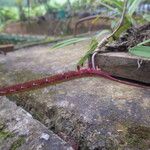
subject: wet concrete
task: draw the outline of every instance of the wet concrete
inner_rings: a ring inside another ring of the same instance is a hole
[[[101,78],[84,78],[37,90],[11,96],[8,99],[15,101],[17,104],[22,106],[38,119],[63,138],[67,137],[79,145],[80,149],[111,149],[115,150],[122,149],[131,149],[136,150],[140,149],[147,150],[150,148],[150,137],[148,133],[150,126],[150,89],[144,89],[121,84]],[[69,70],[75,69],[75,65],[80,57],[83,55],[86,50],[87,43],[83,43],[56,50],[50,50],[49,46],[34,47],[10,53],[5,57],[0,56],[1,72],[0,74],[1,78],[0,80],[1,84],[6,85],[21,82],[48,75]],[[139,136],[139,132],[147,136]],[[139,128],[133,132],[130,131]]]

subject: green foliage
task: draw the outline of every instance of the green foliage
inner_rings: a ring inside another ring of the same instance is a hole
[[[41,6],[32,7],[31,10],[32,17],[33,16],[40,16],[45,14],[46,12],[45,7],[41,5]]]
[[[97,34],[93,37],[86,37],[88,38],[82,37],[74,38],[60,42],[53,46],[53,48],[60,48],[74,44],[80,42],[87,40],[91,40],[91,43],[89,45],[89,49],[86,53],[79,61],[77,64],[77,66],[82,66],[86,60],[87,60],[89,56],[96,48],[98,44],[98,40],[97,39],[101,36],[107,33],[110,33],[110,30],[103,30]]]
[[[143,0],[128,0],[128,2],[126,8],[126,13],[123,20],[123,24],[118,28],[117,32],[114,33],[113,37],[116,39],[118,39],[121,34],[126,30],[133,25],[138,24],[138,23],[143,21],[143,19],[142,17],[138,18],[138,17],[134,15],[137,8],[141,2]],[[97,2],[103,6],[107,7],[108,10],[115,12],[114,15],[114,16],[116,18],[112,19],[112,29],[115,30],[119,20],[121,18],[124,7],[124,2],[121,0],[101,0]],[[98,47],[95,47],[97,42],[96,36],[94,39],[95,42],[93,42],[93,39],[90,45],[90,49],[89,50],[85,55],[79,62],[78,65],[82,65],[86,60],[89,56],[91,52],[95,50]],[[65,46],[69,44],[69,45],[74,43],[73,39],[72,41],[71,39],[68,43],[68,41],[64,41],[60,43],[59,43],[54,47],[60,47],[58,48]],[[149,16],[145,16],[146,20],[149,20]],[[100,32],[99,36],[103,33],[101,32]],[[78,41],[80,42],[79,38]],[[85,40],[87,40],[86,38]],[[76,41],[77,43],[77,40]],[[96,44],[93,44],[94,43]]]
[[[144,14],[143,17],[146,21],[150,22],[150,14]]]
[[[49,0],[43,1],[39,3],[33,3],[33,1],[25,0],[5,0],[0,1],[0,26],[4,24],[8,21],[14,21],[18,20],[25,21],[30,17],[34,17],[39,16],[46,14],[46,12],[50,13],[54,11],[58,11],[64,8],[65,10],[66,4],[62,5],[58,3],[51,3],[51,1]]]
[[[118,12],[124,10],[123,9],[123,3],[124,5],[123,1],[117,0],[112,0],[114,1],[108,0],[100,0],[100,4],[106,7],[110,10],[117,11],[119,14],[120,12]]]
[[[129,51],[130,53],[138,56],[150,58],[150,46],[145,46],[139,45],[141,46],[136,46],[132,48],[129,49]]]
[[[32,17],[41,16],[45,14],[46,12],[46,10],[44,6],[35,6],[37,7],[33,7],[28,9],[27,7],[23,8],[24,13],[27,19],[27,17]],[[30,10],[30,14],[29,12]]]
[[[150,47],[150,39],[146,40],[138,44],[137,46],[145,45],[149,45]]]
[[[80,10],[82,11],[89,7],[91,7],[91,3],[95,1],[89,0],[75,0],[74,2],[73,0],[72,7],[73,9],[77,11]]]
[[[13,7],[0,7],[0,30],[2,30],[5,25],[9,22],[13,21],[17,21],[19,18],[18,12],[17,8]]]
[[[84,62],[88,59],[90,54],[97,48],[98,44],[98,42],[96,38],[93,38],[89,46],[89,49],[86,53],[80,60],[77,65],[77,66],[81,67],[79,66],[83,66]]]
[[[146,40],[140,43],[136,46],[129,49],[129,51],[131,54],[139,56],[144,57],[150,58],[150,39],[149,39],[147,40]],[[146,45],[148,46],[143,46]]]
[[[90,39],[91,38],[86,38],[80,37],[82,38],[74,38],[60,42],[53,46],[53,48],[60,48],[71,45],[76,43]]]
[[[9,8],[11,7],[0,7],[0,20],[1,22],[5,22],[9,20],[17,20],[19,18],[17,9],[14,7]]]
[[[123,11],[124,2],[120,0],[112,0],[114,1],[108,0],[101,0],[100,3],[102,5],[106,7],[108,7],[106,8],[110,11],[113,11],[114,12],[114,16],[117,17],[113,20],[112,21],[112,28],[116,27],[116,25],[118,22],[118,17],[120,18],[121,15]],[[130,1],[129,0],[127,6],[126,11],[126,15],[124,19],[124,24],[126,27],[127,28],[123,27],[125,29],[126,29],[130,27],[133,23],[133,14],[136,10],[139,4],[142,0],[138,0],[138,2],[137,4],[136,2],[137,0],[132,0],[132,2]]]
[[[98,31],[98,35],[97,33],[95,37],[98,38],[107,33],[108,34],[109,33],[110,35],[111,31],[112,30],[105,29],[103,30],[99,32]]]

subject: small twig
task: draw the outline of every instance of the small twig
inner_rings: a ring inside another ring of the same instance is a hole
[[[102,47],[103,47],[108,43],[110,38],[113,37],[120,28],[122,25],[124,21],[125,13],[126,15],[127,1],[129,0],[124,0],[124,6],[121,18],[119,23],[115,30],[109,35],[100,42],[97,47],[92,56],[92,66],[95,70],[95,57],[98,52],[100,52]]]

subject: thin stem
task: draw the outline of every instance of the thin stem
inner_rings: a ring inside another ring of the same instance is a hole
[[[97,53],[101,51],[101,48],[105,46],[109,41],[110,38],[114,36],[117,31],[119,30],[122,25],[123,24],[126,12],[127,4],[128,0],[124,0],[124,6],[121,18],[119,23],[115,30],[109,35],[100,42],[97,47],[92,56],[92,66],[95,70],[96,69],[95,64],[95,57]]]

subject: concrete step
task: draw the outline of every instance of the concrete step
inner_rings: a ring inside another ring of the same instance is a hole
[[[6,97],[0,97],[0,150],[17,150],[15,149],[24,150],[73,150],[73,148],[59,137],[51,131],[38,121],[32,118],[32,116],[27,112],[13,102],[9,101]]]
[[[105,53],[97,54],[97,56],[95,58],[95,62],[96,66],[100,67],[102,70],[107,72],[115,76],[116,76],[129,79],[146,83],[150,84],[150,59],[136,56],[134,56],[128,53],[122,52],[108,52],[110,53]]]
[[[40,89],[10,96],[8,98],[24,108],[49,128],[54,131],[62,138],[62,134],[67,135],[69,140],[72,138],[81,150],[90,149],[90,150],[99,149],[117,149],[142,150],[140,149],[148,150],[150,141],[148,135],[150,128],[150,117],[149,113],[150,107],[150,89],[147,89],[122,84],[102,78],[89,78],[78,79]],[[0,85],[5,86],[20,83],[63,72],[74,69],[78,60],[86,51],[87,42],[73,46],[57,50],[50,51],[48,46],[32,47],[34,48],[22,49],[21,51],[10,53],[4,57],[0,57]],[[13,114],[11,108],[9,112]],[[5,112],[5,115],[9,113]]]

